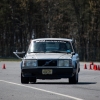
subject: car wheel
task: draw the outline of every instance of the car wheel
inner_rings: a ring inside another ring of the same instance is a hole
[[[29,82],[29,78],[27,77],[23,77],[21,72],[21,83],[24,84],[28,84]]]
[[[30,80],[29,81],[33,83],[36,83],[36,77],[32,78],[34,77],[30,78]]]
[[[78,73],[73,76],[74,77],[69,78],[69,84],[77,84],[78,82]]]

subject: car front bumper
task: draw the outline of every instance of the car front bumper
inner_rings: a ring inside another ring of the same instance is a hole
[[[29,69],[21,69],[22,76],[25,77],[36,77],[38,79],[55,79],[68,78],[72,77],[76,72],[76,69],[70,68],[33,68],[35,69],[31,68]]]

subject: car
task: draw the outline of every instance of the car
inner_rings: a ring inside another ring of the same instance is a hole
[[[77,84],[79,79],[80,66],[79,57],[78,53],[76,53],[75,48],[75,44],[73,40],[74,39],[60,38],[40,38],[36,39],[31,39],[28,50],[27,51],[25,55],[22,59],[21,66],[21,83],[24,84],[28,84],[29,82],[36,83],[37,79],[57,79],[68,78],[69,80],[69,84]],[[14,52],[15,55],[20,58],[20,57],[17,55],[21,53],[19,52]],[[22,53],[24,53],[23,51]]]

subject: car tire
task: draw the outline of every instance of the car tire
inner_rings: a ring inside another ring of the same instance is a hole
[[[73,76],[74,77],[69,78],[69,84],[77,84],[78,82],[78,73]]]
[[[31,77],[29,81],[32,83],[36,83],[36,77],[32,78]]]
[[[23,77],[21,72],[21,83],[24,84],[28,84],[29,82],[29,78],[27,77]]]

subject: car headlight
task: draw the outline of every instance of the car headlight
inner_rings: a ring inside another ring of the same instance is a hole
[[[37,65],[37,60],[24,60],[23,63],[23,67],[36,67]]]
[[[72,67],[72,61],[70,60],[59,60],[58,62],[58,66],[61,67]]]

